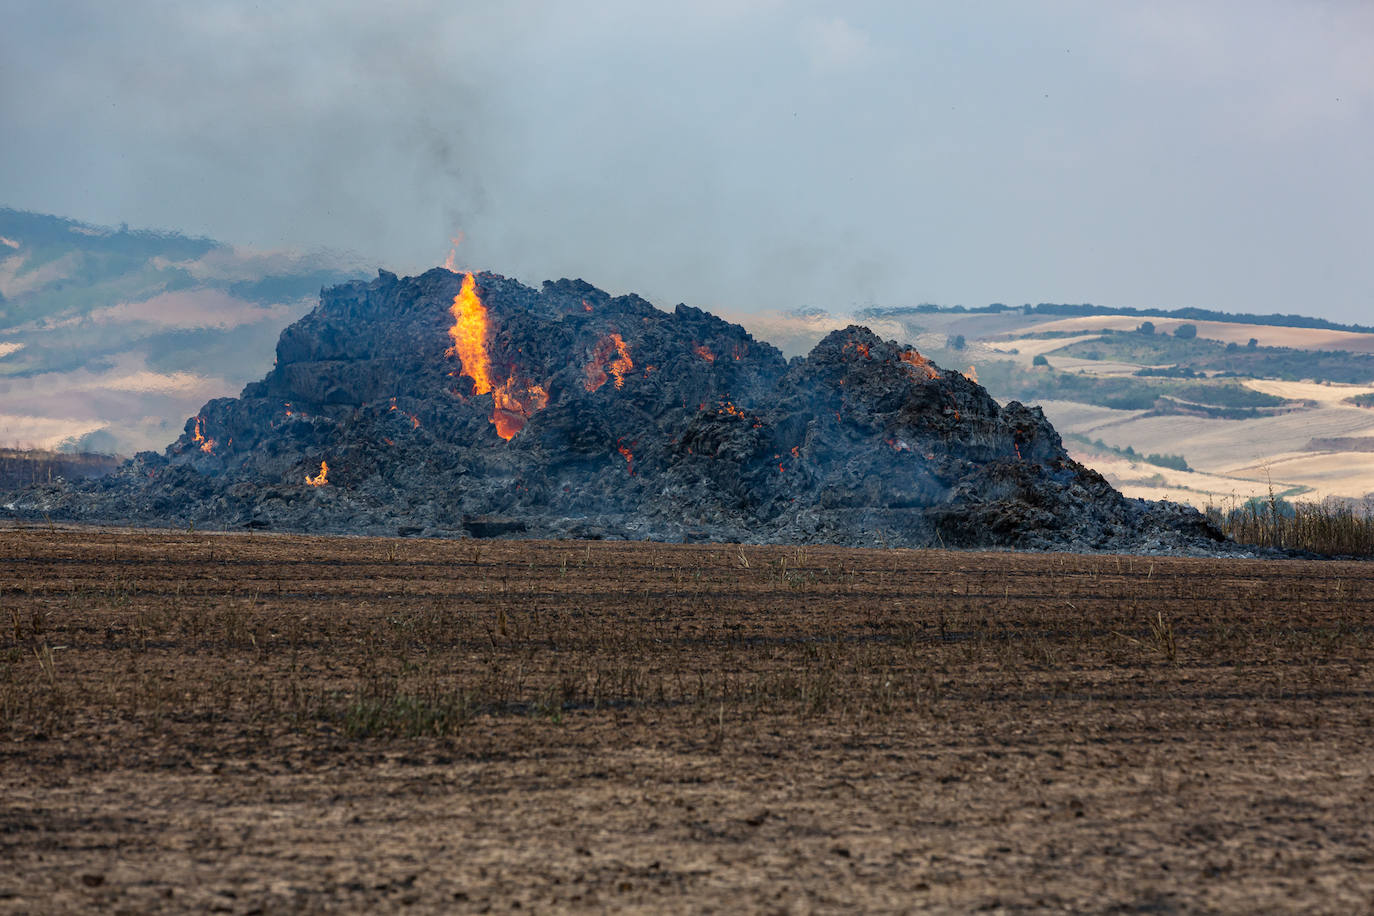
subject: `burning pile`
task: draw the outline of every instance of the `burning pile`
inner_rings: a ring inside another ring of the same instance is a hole
[[[546,282],[539,292],[499,275],[436,270],[403,280],[392,274],[327,290],[315,311],[281,333],[275,369],[236,398],[210,401],[165,454],[141,453],[117,474],[95,484],[29,491],[13,503],[15,510],[107,520],[212,524],[348,532],[656,538],[668,540],[810,541],[859,544],[1128,549],[1198,547],[1214,535],[1192,510],[1123,499],[1094,473],[1068,459],[1058,436],[1037,409],[995,403],[975,381],[856,326],[832,333],[805,358],[791,361],[738,327],[685,304],[665,313],[636,296],[613,297],[581,281]]]

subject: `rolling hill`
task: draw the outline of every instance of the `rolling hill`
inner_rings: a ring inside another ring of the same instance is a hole
[[[142,448],[160,448],[178,435],[184,418],[210,397],[231,394],[270,367],[274,342],[282,328],[314,306],[320,288],[362,275],[345,257],[328,253],[250,252],[211,240],[172,233],[100,227],[47,215],[0,208],[0,446],[130,453]]]

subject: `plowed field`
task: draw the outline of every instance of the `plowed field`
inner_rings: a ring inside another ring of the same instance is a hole
[[[1143,912],[1367,911],[1374,889],[1374,564],[571,542],[391,540],[0,527],[0,911],[461,911],[506,910],[788,911],[867,910]]]

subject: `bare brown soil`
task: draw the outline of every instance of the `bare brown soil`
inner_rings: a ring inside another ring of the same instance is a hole
[[[450,542],[7,527],[0,531],[0,904],[5,912],[625,910],[692,912],[881,910],[1139,912],[1365,912],[1374,892],[1374,564],[561,542]]]

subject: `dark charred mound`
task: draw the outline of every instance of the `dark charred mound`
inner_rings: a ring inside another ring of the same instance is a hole
[[[495,274],[475,275],[490,330],[485,337],[492,391],[479,393],[449,334],[462,276],[440,269],[402,280],[389,273],[327,290],[315,311],[281,333],[272,373],[234,397],[210,401],[162,456],[145,451],[101,481],[31,488],[7,501],[13,512],[84,520],[349,533],[593,537],[1094,550],[1207,550],[1222,538],[1195,510],[1123,498],[1098,474],[1072,461],[1039,408],[997,404],[980,386],[856,325],[830,334],[807,357],[791,361],[741,328],[685,304],[666,314],[635,295],[613,297],[581,281],[546,282],[540,292]]]

